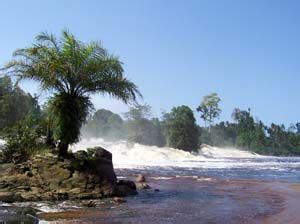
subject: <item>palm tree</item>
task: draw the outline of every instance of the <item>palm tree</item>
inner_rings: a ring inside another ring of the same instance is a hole
[[[70,32],[63,30],[61,39],[57,39],[54,35],[43,32],[36,37],[36,43],[29,48],[19,49],[14,52],[15,59],[10,61],[4,68],[7,73],[18,76],[18,80],[29,79],[39,81],[42,90],[52,93],[52,96],[49,101],[52,112],[55,118],[54,131],[54,137],[57,141],[60,155],[64,157],[67,155],[68,148],[70,144],[78,142],[80,135],[80,128],[85,121],[92,106],[90,99],[90,95],[95,93],[106,94],[119,99],[126,103],[131,103],[136,102],[137,96],[141,96],[136,85],[123,76],[124,71],[121,63],[118,58],[110,54],[103,48],[99,42],[83,43],[76,39]]]

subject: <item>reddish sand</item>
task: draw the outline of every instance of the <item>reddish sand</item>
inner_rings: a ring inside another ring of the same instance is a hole
[[[272,183],[272,184],[271,188],[279,194],[284,198],[284,208],[280,212],[273,215],[267,216],[263,218],[262,223],[267,224],[299,224],[300,222],[300,184],[280,183]]]

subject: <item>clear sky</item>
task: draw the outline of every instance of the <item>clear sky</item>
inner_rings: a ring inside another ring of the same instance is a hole
[[[169,110],[172,106],[189,105],[194,111],[204,95],[216,91],[222,99],[221,107],[222,111],[221,120],[230,119],[232,111],[235,107],[246,109],[250,107],[255,115],[267,123],[271,122],[288,124],[300,121],[300,95],[299,91],[300,73],[300,1],[264,0],[221,0],[120,0],[98,1],[55,0],[48,1],[18,0],[1,1],[0,10],[0,38],[1,66],[10,60],[12,52],[17,48],[29,46],[40,31],[48,31],[59,35],[60,29],[67,28],[83,41],[101,40],[102,44],[112,53],[118,55],[124,63],[126,76],[137,84],[144,97],[144,101],[152,106],[156,116],[163,110]],[[92,98],[96,108],[107,108],[119,113],[127,111],[127,106],[115,100],[96,96]],[[27,81],[22,86],[31,92],[37,91],[36,85]]]

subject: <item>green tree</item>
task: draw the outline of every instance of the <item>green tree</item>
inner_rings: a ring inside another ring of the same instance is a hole
[[[61,156],[66,157],[69,144],[76,143],[79,139],[81,126],[85,122],[92,105],[90,101],[90,95],[96,93],[107,94],[122,100],[126,103],[132,102],[136,100],[136,96],[140,94],[135,84],[124,77],[122,64],[117,57],[109,54],[98,42],[94,42],[86,44],[79,41],[73,35],[67,31],[63,31],[61,39],[57,39],[53,34],[42,33],[36,37],[36,43],[32,46],[27,48],[16,50],[14,54],[15,59],[8,63],[5,68],[8,74],[12,74],[18,76],[19,80],[26,79],[31,79],[39,82],[43,90],[53,93],[50,103],[52,113],[55,115],[54,136],[58,143],[59,152]]]
[[[250,107],[247,112],[242,110],[235,108],[232,114],[233,119],[237,122],[237,137],[236,142],[239,147],[244,147],[242,148],[250,149],[253,140],[255,135],[255,123],[253,117],[252,118],[250,111]]]
[[[193,112],[188,106],[179,106],[172,109],[170,113],[166,113],[164,116],[165,129],[166,129],[167,142],[169,146],[187,151],[197,150],[199,145],[198,134],[198,129],[195,120]]]
[[[125,113],[126,120],[125,125],[127,135],[127,139],[132,142],[140,143],[141,144],[150,145],[163,146],[165,141],[164,142],[164,137],[163,132],[160,121],[156,118],[152,118],[151,113],[151,106],[147,105],[138,105],[130,108],[129,112]]]
[[[221,100],[217,93],[211,93],[211,94],[204,96],[200,106],[199,106],[195,109],[202,114],[201,115],[200,117],[205,121],[205,127],[207,122],[209,123],[209,134],[211,130],[211,126],[214,120],[220,116],[221,110],[219,107],[219,103]]]
[[[25,118],[26,115],[32,110],[38,110],[40,109],[37,102],[37,97],[33,97],[29,94],[24,92],[16,83],[15,86],[9,76],[0,77],[0,132],[5,128],[14,126],[18,122]]]
[[[111,139],[121,139],[124,131],[123,128],[123,119],[117,114],[105,109],[98,109],[94,114],[88,121],[86,125],[84,126],[82,131],[83,135],[83,136],[90,137],[101,137]]]

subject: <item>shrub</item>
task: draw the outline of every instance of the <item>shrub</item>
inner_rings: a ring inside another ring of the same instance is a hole
[[[25,119],[24,121],[20,122],[16,125],[14,127],[5,129],[3,137],[6,141],[6,144],[2,151],[2,160],[5,162],[12,162],[17,163],[25,161],[30,158],[31,155],[38,150],[45,147],[44,141],[41,135],[41,129],[39,125],[32,125]]]

